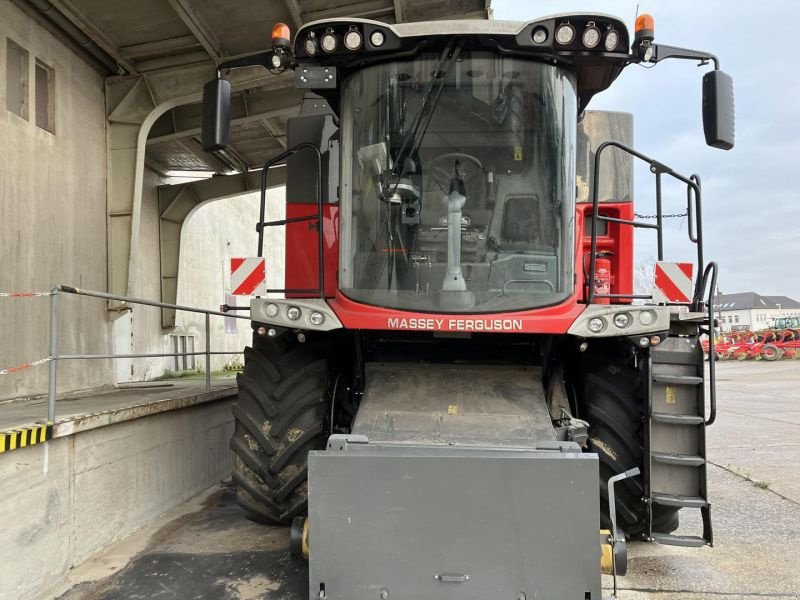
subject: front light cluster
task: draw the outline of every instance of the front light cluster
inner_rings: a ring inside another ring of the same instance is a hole
[[[285,318],[291,321],[300,321],[303,316],[303,311],[299,306],[290,305],[285,308]],[[324,324],[325,320],[325,315],[319,311],[313,310],[308,313],[307,320],[310,325],[318,327]],[[273,318],[278,316],[280,311],[280,307],[274,303],[265,304],[264,312],[268,317]]]
[[[657,320],[657,316],[653,311],[647,310],[642,310],[634,313],[620,312],[613,315],[611,322],[616,329],[623,331],[633,325],[635,318],[638,319],[639,324],[646,327],[652,325]],[[597,334],[601,333],[607,329],[609,325],[608,320],[602,316],[596,316],[589,319],[586,325],[590,332]]]
[[[313,57],[317,55],[321,49],[325,53],[330,54],[335,52],[339,49],[340,39],[332,27],[328,27],[320,37],[318,42],[315,32],[309,32],[304,42],[303,48],[308,56]],[[362,48],[364,40],[362,32],[355,26],[351,26],[344,34],[341,38],[341,42],[346,49],[350,51],[356,51]],[[379,47],[383,45],[385,41],[385,36],[382,31],[375,30],[370,36],[370,42],[373,47]]]
[[[594,21],[589,21],[586,26],[581,35],[581,41],[584,47],[588,49],[593,49],[598,47],[604,35]],[[577,34],[575,26],[568,22],[563,22],[555,29],[555,39],[558,44],[565,46],[572,44],[575,39]],[[605,35],[603,46],[606,52],[612,52],[616,50],[619,45],[620,39],[619,33],[610,26]],[[533,33],[534,42],[539,43],[544,43],[547,34],[546,30],[537,28]],[[540,31],[544,33],[543,37]]]

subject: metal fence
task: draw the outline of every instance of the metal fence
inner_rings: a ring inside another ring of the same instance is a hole
[[[47,422],[55,422],[56,408],[56,391],[58,362],[62,360],[82,360],[152,358],[167,357],[205,356],[205,391],[211,391],[211,355],[241,355],[243,351],[212,351],[210,341],[210,317],[215,316],[249,320],[250,317],[218,311],[185,306],[76,288],[71,286],[60,285],[55,287],[49,292],[21,293],[20,292],[0,293],[0,296],[11,297],[35,297],[50,296],[50,353],[47,358],[17,367],[1,370],[0,374],[13,373],[48,362],[49,366],[48,399],[48,409]],[[205,315],[205,349],[199,352],[145,353],[119,354],[59,354],[58,341],[58,307],[61,294],[70,294],[120,302],[124,305],[140,305],[172,309],[182,312],[187,312]]]

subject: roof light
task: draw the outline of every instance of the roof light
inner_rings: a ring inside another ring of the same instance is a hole
[[[556,40],[559,44],[564,45],[570,44],[574,40],[575,36],[575,28],[571,24],[567,23],[562,23],[557,29],[555,35]]]
[[[308,37],[304,43],[304,49],[307,55],[311,57],[315,57],[319,50],[319,45],[313,32],[310,32]]]
[[[619,33],[615,30],[611,29],[606,35],[604,46],[607,52],[613,52],[619,44]]]
[[[325,34],[322,35],[320,43],[323,50],[327,53],[331,53],[335,51],[338,45],[336,37],[332,29],[328,29]]]
[[[345,34],[344,39],[344,44],[347,49],[353,51],[358,50],[362,45],[362,37],[361,33],[357,29],[353,27]]]
[[[635,38],[637,41],[646,40],[652,41],[654,38],[654,18],[649,14],[645,13],[638,16],[635,22]]]
[[[532,38],[535,44],[543,44],[547,39],[548,35],[548,31],[543,27],[538,27],[533,31]]]
[[[378,47],[382,46],[385,42],[385,36],[383,32],[379,30],[371,32],[370,38],[370,42],[374,47]]]
[[[599,43],[601,38],[601,34],[600,30],[596,27],[593,21],[590,21],[587,26],[583,33],[582,37],[582,41],[585,47],[590,48],[596,47]]]
[[[273,26],[272,33],[272,46],[289,47],[290,45],[291,33],[289,27],[284,23],[278,22]]]

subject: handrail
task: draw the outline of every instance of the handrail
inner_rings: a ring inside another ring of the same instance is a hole
[[[698,292],[701,298],[704,290],[708,287],[708,292],[707,309],[709,328],[708,332],[709,342],[708,352],[709,372],[710,404],[710,416],[705,422],[705,426],[710,426],[715,422],[716,416],[716,380],[715,365],[716,361],[715,344],[715,316],[714,297],[717,284],[718,266],[716,262],[710,261],[698,282]],[[708,286],[709,282],[710,275],[710,286]]]
[[[217,316],[249,320],[249,317],[212,310],[186,306],[84,289],[59,284],[50,291],[50,343],[48,397],[48,411],[47,422],[55,422],[56,402],[57,364],[58,360],[84,360],[146,358],[190,356],[205,356],[205,392],[211,391],[211,369],[210,360],[212,355],[235,355],[243,352],[211,351],[210,346],[210,316]],[[114,354],[58,354],[58,306],[59,296],[63,293],[118,301],[124,304],[137,304],[200,314],[205,315],[205,350],[200,352],[148,353]]]
[[[266,162],[262,169],[261,181],[259,221],[256,226],[258,234],[258,257],[263,257],[264,227],[281,226],[291,223],[307,221],[317,221],[318,245],[319,290],[309,289],[300,290],[286,289],[268,289],[267,293],[314,293],[318,291],[320,298],[325,299],[324,238],[324,222],[322,188],[322,155],[319,147],[310,142],[301,142]],[[266,202],[267,178],[269,168],[283,162],[291,156],[304,149],[314,150],[317,160],[317,175],[316,179],[317,195],[317,214],[265,222]]]
[[[588,289],[587,303],[592,304],[596,298],[611,299],[646,299],[651,297],[632,294],[594,294],[594,282],[596,274],[597,246],[597,225],[599,221],[612,222],[639,228],[655,229],[657,233],[658,260],[662,261],[664,256],[663,241],[662,178],[662,174],[667,174],[687,185],[687,211],[690,217],[689,240],[697,245],[698,255],[698,271],[703,269],[702,224],[702,213],[700,179],[696,174],[687,178],[666,165],[614,140],[601,143],[596,150],[593,169],[592,190],[591,250],[589,276],[586,285]],[[655,174],[656,188],[656,224],[599,215],[599,193],[600,161],[603,151],[609,147],[615,147],[632,156],[649,164],[651,173]],[[692,209],[695,213],[692,218]]]

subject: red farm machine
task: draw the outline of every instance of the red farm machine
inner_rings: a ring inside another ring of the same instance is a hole
[[[705,428],[715,420],[713,361],[707,412],[700,336],[710,330],[717,265],[703,263],[701,184],[630,147],[631,116],[588,112],[591,97],[609,87],[626,66],[674,58],[714,65],[703,77],[703,121],[707,144],[727,150],[733,146],[733,86],[709,53],[656,44],[652,17],[641,15],[632,38],[624,22],[609,15],[573,13],[524,22],[450,21],[390,25],[355,17],[306,23],[292,39],[286,25],[275,26],[271,51],[223,63],[204,91],[204,148],[214,153],[228,144],[231,85],[223,76],[231,68],[260,65],[275,73],[293,70],[295,86],[307,90],[300,114],[288,122],[288,149],[263,166],[258,256],[263,256],[265,228],[285,226],[285,285],[250,301],[254,343],[246,350],[232,441],[238,502],[255,522],[291,525],[292,549],[309,559],[309,597],[339,599],[436,598],[601,599],[601,572],[625,572],[625,537],[681,546],[712,544],[711,512],[706,485]],[[685,186],[697,270],[664,261],[660,183],[670,177]],[[662,271],[679,275],[662,283],[660,296],[633,294],[633,234],[637,228],[654,230]],[[634,220],[631,174],[636,160],[646,163],[656,183],[656,223]],[[268,169],[284,162],[287,169],[286,218],[264,221]],[[679,509],[700,510],[703,530],[694,535],[676,535]]]

